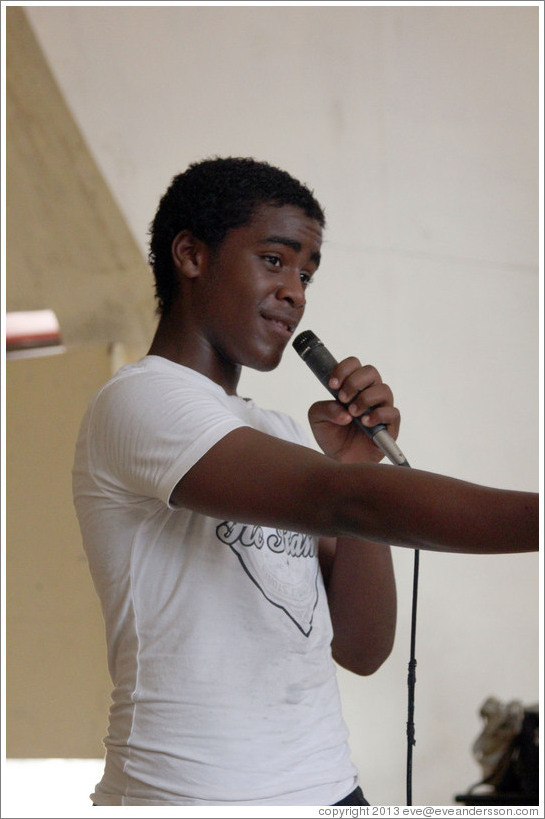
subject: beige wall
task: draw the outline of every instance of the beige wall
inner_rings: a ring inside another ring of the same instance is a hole
[[[6,292],[8,310],[54,309],[60,322],[65,343],[109,343],[113,341],[143,344],[147,342],[154,323],[150,276],[142,251],[138,247],[51,73],[22,8],[6,8],[6,149],[7,153],[6,174],[7,205]]]
[[[141,354],[154,325],[153,299],[148,268],[61,95],[21,8],[7,9],[7,235],[7,310],[55,309],[67,351],[61,355],[7,361],[6,385],[7,515],[6,681],[7,685],[6,753],[11,757],[102,757],[101,737],[105,734],[110,685],[106,669],[102,621],[83,551],[71,499],[71,466],[76,433],[85,405],[92,392],[111,374],[112,355],[123,341]]]
[[[6,450],[7,492],[6,617],[7,755],[11,757],[101,757],[101,739],[105,732],[105,718],[109,705],[109,682],[104,661],[105,651],[101,613],[92,587],[71,498],[71,469],[75,438],[88,398],[110,375],[110,354],[105,346],[73,348],[62,354],[7,362]]]

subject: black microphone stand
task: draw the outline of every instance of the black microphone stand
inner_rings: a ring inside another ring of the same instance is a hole
[[[408,708],[407,731],[407,755],[406,778],[406,791],[407,805],[412,806],[412,765],[413,747],[415,743],[414,711],[415,695],[416,673],[416,662],[415,651],[416,629],[417,602],[418,588],[419,564],[419,551],[417,548],[414,553],[413,589],[411,622],[410,655],[408,670]]]

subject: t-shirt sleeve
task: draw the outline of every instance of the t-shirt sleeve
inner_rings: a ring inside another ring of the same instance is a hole
[[[143,497],[155,497],[170,506],[169,499],[177,483],[209,449],[231,431],[245,425],[243,421],[227,409],[215,392],[159,376],[147,379],[131,376],[108,385],[98,396],[91,411],[88,437],[89,461],[95,480],[111,492]]]

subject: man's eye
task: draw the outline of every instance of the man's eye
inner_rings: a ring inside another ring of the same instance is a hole
[[[271,264],[272,266],[277,267],[281,266],[281,260],[279,256],[273,255],[268,254],[263,257],[267,263]]]
[[[312,278],[309,274],[302,272],[300,276],[301,281],[305,287],[308,287],[311,283],[312,285]]]

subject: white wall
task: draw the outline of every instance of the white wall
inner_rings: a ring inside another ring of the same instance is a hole
[[[158,198],[172,176],[192,161],[214,154],[252,155],[279,164],[311,185],[326,208],[329,225],[322,269],[312,289],[305,325],[321,336],[338,358],[354,353],[376,365],[393,389],[403,417],[400,444],[413,466],[507,488],[537,490],[538,484],[538,10],[537,6],[178,6],[28,6],[27,14],[86,139],[142,249]],[[413,804],[448,805],[480,776],[470,748],[481,726],[477,711],[487,695],[531,703],[538,699],[538,558],[534,555],[479,558],[421,554]],[[368,799],[374,804],[401,805],[405,803],[405,721],[412,554],[399,548],[395,555],[401,611],[394,656],[372,679],[339,673],[354,755]],[[291,349],[276,374],[246,374],[241,388],[261,402],[290,411],[306,424],[306,406],[324,394]]]

